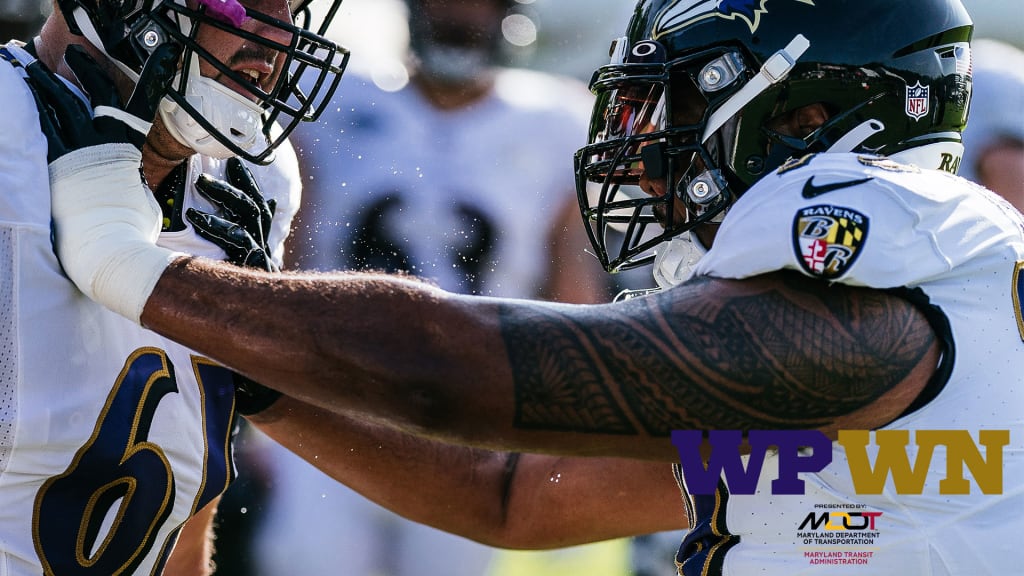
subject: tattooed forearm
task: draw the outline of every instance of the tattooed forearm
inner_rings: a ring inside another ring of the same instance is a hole
[[[581,329],[565,316],[555,311],[539,308],[530,310],[527,316],[519,315],[516,322],[503,322],[503,332],[515,377],[516,425],[525,428],[537,428],[618,434],[635,434],[636,430],[626,418],[619,401],[615,399],[610,386],[614,381],[603,371],[598,353],[593,349]]]
[[[743,283],[705,279],[655,296],[618,305],[565,314],[555,310],[532,310],[530,319],[506,314],[503,329],[515,377],[518,427],[624,434],[642,432],[663,437],[675,429],[815,428],[867,405],[901,382],[926,354],[935,337],[925,318],[909,302],[879,291],[824,284],[793,274],[779,273]]]

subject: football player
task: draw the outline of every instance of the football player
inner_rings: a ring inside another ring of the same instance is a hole
[[[424,278],[449,291],[507,297],[536,297],[575,302],[608,302],[607,276],[597,261],[583,252],[589,243],[579,221],[571,156],[586,136],[592,97],[582,82],[501,65],[508,43],[502,35],[502,22],[517,3],[512,0],[408,0],[409,49],[405,61],[408,82],[398,90],[379,88],[374,81],[383,65],[363,62],[363,68],[348,70],[342,87],[318,122],[301,124],[292,135],[303,177],[303,204],[296,217],[287,253],[299,269],[403,271]],[[254,554],[267,574],[327,574],[343,557],[347,576],[442,574],[446,576],[481,576],[494,557],[490,548],[396,517],[327,477],[273,443],[264,443],[268,452],[261,455],[277,472]]]
[[[523,546],[558,546],[686,523],[690,527],[677,556],[680,574],[833,574],[841,570],[887,574],[999,574],[1015,572],[1024,493],[1020,366],[1024,357],[1024,220],[1004,199],[954,175],[970,98],[972,21],[959,0],[816,2],[808,0],[641,0],[624,36],[591,84],[597,96],[589,141],[576,156],[581,209],[599,259],[612,272],[652,261],[662,290],[606,305],[571,305],[454,295],[404,278],[378,274],[304,275],[282,279],[156,248],[138,228],[153,219],[150,201],[123,161],[102,196],[124,213],[78,208],[71,188],[56,180],[52,189],[59,249],[66,271],[87,294],[149,328],[186,343],[288,395],[252,418],[332,475],[411,517],[493,543]],[[734,491],[699,466],[675,466],[687,513],[668,509],[667,464],[682,461],[669,436],[687,439],[699,431],[745,431],[815,429],[820,470],[802,473],[799,493],[774,495],[772,481],[793,462],[765,452],[759,483]],[[956,480],[955,450],[937,450],[930,466],[918,460],[915,481],[857,487],[853,455],[838,440],[843,430],[874,430],[898,438],[931,430],[958,430],[989,441],[983,489]],[[799,531],[824,528],[818,511],[848,530],[874,525],[855,556],[835,556]],[[68,182],[90,172],[88,162],[80,162]],[[373,443],[374,426],[389,428]],[[609,228],[626,239],[612,244]]]
[[[276,204],[277,222],[250,229],[261,238],[267,260],[278,261],[299,190],[295,156],[284,139],[298,121],[314,118],[313,107],[328,98],[347,60],[344,51],[319,35],[339,3],[315,26],[305,3],[269,0],[235,2],[179,0],[60,0],[37,38],[27,43],[11,42],[0,48],[0,104],[3,108],[0,176],[5,198],[0,207],[0,275],[3,279],[0,371],[0,572],[13,575],[46,574],[204,574],[209,573],[209,527],[215,501],[233,479],[231,438],[236,407],[233,374],[210,360],[84,299],[62,272],[52,246],[47,166],[61,152],[43,133],[58,128],[89,141],[91,102],[97,105],[96,125],[121,136],[125,148],[114,148],[135,158],[135,174],[161,197],[164,210],[153,231],[158,243],[217,259],[237,257],[238,261],[272,267],[233,250],[223,215],[238,219],[232,200],[217,196],[224,209],[199,194],[204,189],[225,189],[267,209]],[[102,114],[123,99],[155,120],[152,132],[144,122],[132,129]],[[295,88],[301,75],[318,90],[304,95]]]
[[[969,123],[964,132],[965,151],[959,174],[964,177],[973,180],[1002,195],[1020,210],[1024,210],[1024,51],[1007,43],[991,39],[982,39],[973,43],[975,59],[973,69],[973,97]]]

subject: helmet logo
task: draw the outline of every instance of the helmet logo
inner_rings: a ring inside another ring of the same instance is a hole
[[[632,52],[632,56],[639,58],[644,58],[656,53],[658,50],[658,44],[648,41],[643,41],[634,46]]]
[[[929,113],[930,94],[930,86],[922,86],[919,81],[913,86],[907,86],[906,101],[906,112],[908,116],[918,120]]]
[[[655,41],[645,40],[636,43],[629,52],[625,61],[629,63],[664,63],[666,60],[666,50],[661,44]]]
[[[758,29],[762,15],[768,13],[766,6],[769,0],[677,0],[667,6],[656,18],[653,33],[654,39],[687,27],[699,21],[715,17],[731,20],[740,19],[748,25],[752,33]],[[794,1],[809,5],[814,7],[814,0],[772,0],[776,1]]]

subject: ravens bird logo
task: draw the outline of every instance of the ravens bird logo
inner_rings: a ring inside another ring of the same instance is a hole
[[[677,31],[702,20],[715,17],[732,20],[739,19],[745,22],[749,27],[752,33],[756,31],[760,24],[761,15],[770,12],[766,5],[771,1],[794,1],[813,6],[815,0],[679,0],[668,5],[658,17],[654,29],[654,35],[655,39],[667,34]]]

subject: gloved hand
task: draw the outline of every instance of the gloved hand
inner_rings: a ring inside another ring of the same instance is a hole
[[[227,182],[202,174],[196,182],[197,189],[221,210],[224,217],[189,208],[185,216],[193,225],[198,234],[223,249],[233,264],[274,272],[279,270],[270,255],[268,241],[272,219],[276,205],[273,199],[266,201],[260,193],[258,185],[249,170],[238,157],[227,160]],[[250,416],[266,410],[281,397],[281,393],[266,387],[238,373],[232,373],[235,390],[235,408],[241,415]]]
[[[120,98],[112,81],[81,45],[69,45],[65,52],[65,60],[79,84],[90,98],[91,111],[51,72],[38,60],[25,67],[40,111],[40,123],[48,142],[48,159],[51,163],[81,150],[94,147],[121,149],[127,143],[140,152],[151,127],[160,102],[176,71],[180,48],[169,42],[157,48],[147,63],[135,90],[124,107],[120,107]],[[66,163],[70,160],[65,158],[61,162]]]
[[[227,181],[214,179],[205,174],[201,175],[196,183],[198,190],[221,210],[223,217],[189,208],[185,216],[192,224],[199,235],[219,246],[227,253],[230,261],[235,264],[277,273],[278,268],[272,259],[268,242],[272,220],[276,205],[275,200],[266,201],[260,193],[258,185],[250,172],[238,157],[227,160]]]
[[[60,80],[37,63],[25,67],[40,108],[40,123],[48,141],[52,205],[57,253],[68,276],[86,295],[122,315],[138,322],[145,302],[166,266],[183,255],[154,246],[160,227],[160,210],[144,185],[141,173],[142,148],[160,101],[175,73],[181,48],[169,42],[158,47],[147,61],[135,90],[122,109],[114,85],[95,61],[79,46],[68,46],[64,59],[91,100],[92,113]]]
[[[244,416],[251,416],[264,411],[274,404],[282,395],[279,391],[264,386],[236,372],[232,372],[233,384],[235,391],[235,408],[238,413]]]

